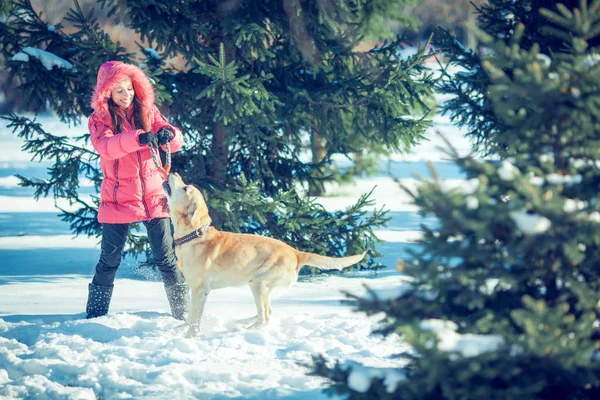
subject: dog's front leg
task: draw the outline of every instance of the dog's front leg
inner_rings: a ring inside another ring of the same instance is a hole
[[[201,319],[203,314],[204,309],[207,297],[210,291],[204,287],[192,289],[191,302],[191,310],[188,319],[189,324],[189,328],[185,335],[188,338],[195,337],[199,331]]]

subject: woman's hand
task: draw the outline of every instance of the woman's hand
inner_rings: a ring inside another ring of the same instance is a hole
[[[164,127],[159,130],[157,134],[158,140],[158,144],[162,146],[163,145],[170,142],[174,139],[175,136],[172,130],[168,128]]]
[[[140,145],[147,145],[154,148],[158,148],[159,144],[159,140],[158,135],[152,132],[146,132],[139,135],[138,138]]]

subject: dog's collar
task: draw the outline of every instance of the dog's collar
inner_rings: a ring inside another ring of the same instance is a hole
[[[202,236],[203,236],[203,234],[207,232],[210,227],[210,224],[207,224],[180,238],[176,239],[174,239],[174,245],[177,247]]]

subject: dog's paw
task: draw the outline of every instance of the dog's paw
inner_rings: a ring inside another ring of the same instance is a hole
[[[260,330],[260,329],[264,328],[267,324],[267,322],[263,321],[258,321],[256,322],[248,327],[247,326],[247,330],[254,331]]]
[[[235,320],[235,324],[242,324],[255,323],[257,320],[258,316],[254,316],[252,317],[241,319]]]
[[[192,338],[196,337],[196,336],[198,332],[197,330],[188,329],[184,335],[184,338]]]

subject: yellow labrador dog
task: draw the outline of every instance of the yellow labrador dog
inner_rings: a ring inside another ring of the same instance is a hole
[[[198,333],[201,319],[208,294],[214,289],[248,284],[254,297],[257,312],[257,316],[251,319],[257,321],[249,328],[256,329],[266,324],[271,316],[270,293],[275,287],[288,287],[296,282],[299,270],[306,264],[322,269],[335,269],[339,270],[359,262],[363,259],[365,253],[342,258],[333,258],[299,251],[278,240],[258,235],[232,233],[219,231],[211,226],[211,221],[205,201],[200,191],[192,185],[186,185],[178,174],[170,174],[168,180],[164,185],[174,227],[175,249],[179,267],[191,289],[191,310],[188,317],[189,329],[185,336],[192,337]]]

